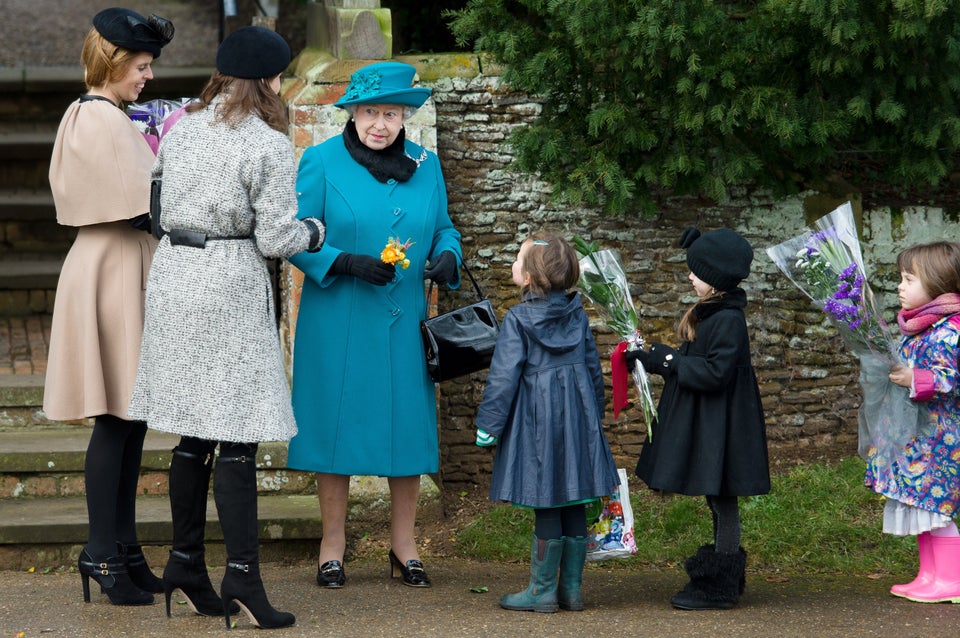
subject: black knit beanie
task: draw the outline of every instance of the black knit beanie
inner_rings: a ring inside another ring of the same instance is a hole
[[[720,291],[730,291],[737,287],[749,274],[754,252],[748,241],[736,232],[727,228],[718,229],[702,235],[695,227],[688,227],[683,232],[679,241],[680,248],[687,248],[686,262],[691,272],[701,280]]]

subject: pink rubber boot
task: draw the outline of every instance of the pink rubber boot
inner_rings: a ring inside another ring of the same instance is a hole
[[[933,551],[931,541],[931,534],[928,532],[923,532],[917,536],[918,551],[919,557],[919,570],[915,579],[909,583],[893,585],[890,590],[891,594],[901,597],[907,597],[910,591],[927,585],[934,580],[934,566]]]
[[[945,602],[960,603],[960,537],[937,537],[931,535],[929,539],[932,548],[934,567],[934,578],[928,583],[909,590],[903,597],[916,602],[933,603]]]

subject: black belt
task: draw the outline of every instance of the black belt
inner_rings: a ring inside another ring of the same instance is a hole
[[[180,245],[204,249],[207,241],[230,240],[242,240],[251,239],[251,235],[241,236],[223,236],[219,237],[209,236],[206,233],[181,229],[171,229],[168,233],[170,244],[175,246]]]

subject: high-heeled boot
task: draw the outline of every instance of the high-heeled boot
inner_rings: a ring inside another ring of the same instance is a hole
[[[221,443],[221,454],[216,463],[214,478],[214,495],[227,553],[227,568],[221,586],[221,598],[224,610],[226,628],[231,629],[229,604],[234,601],[246,612],[252,623],[261,628],[279,628],[293,625],[296,621],[293,614],[276,610],[269,604],[260,575],[255,458],[256,444],[247,445],[243,454],[239,454],[240,445],[235,444],[226,449]]]
[[[169,476],[169,487],[173,532],[172,550],[163,574],[163,585],[167,616],[171,617],[171,595],[173,591],[180,590],[192,610],[198,614],[208,616],[223,616],[223,607],[220,597],[212,586],[205,561],[205,530],[208,493],[215,443],[210,441],[209,452],[205,454],[196,454],[177,447],[173,451]],[[240,609],[234,606],[233,613]]]
[[[152,593],[160,593],[164,591],[162,580],[154,575],[146,561],[140,544],[124,544],[118,541],[117,545],[121,555],[126,564],[128,574],[132,582],[141,590]]]
[[[78,558],[78,568],[82,581],[83,598],[85,603],[90,603],[89,579],[93,578],[100,585],[102,590],[108,597],[111,603],[115,605],[148,605],[154,602],[153,595],[140,589],[130,580],[125,562],[122,556],[117,555],[100,561],[93,559],[84,547]]]

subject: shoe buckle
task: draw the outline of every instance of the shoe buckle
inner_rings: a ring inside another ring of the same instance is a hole
[[[100,564],[99,562],[100,571],[101,575],[105,576],[110,574],[109,573],[108,564],[106,563],[101,562]]]

